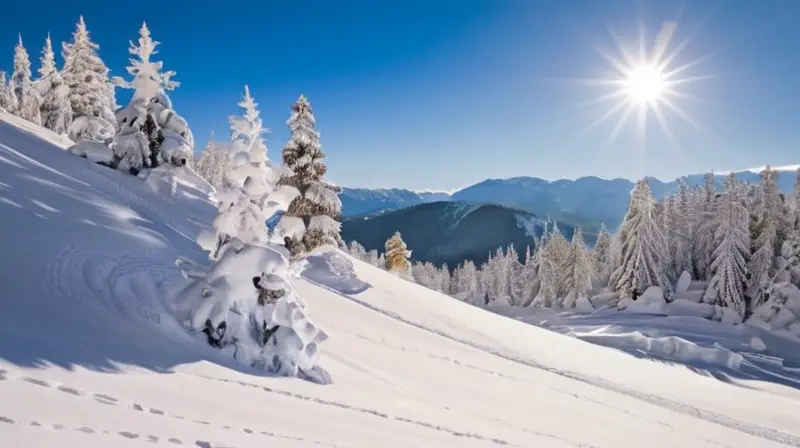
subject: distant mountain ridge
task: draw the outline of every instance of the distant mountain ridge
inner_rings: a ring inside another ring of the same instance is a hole
[[[529,211],[540,216],[577,224],[594,231],[602,222],[612,230],[620,224],[627,210],[629,195],[635,183],[626,179],[603,179],[591,176],[570,180],[549,181],[534,177],[518,177],[506,179],[488,179],[450,194],[443,192],[417,192],[405,189],[382,189],[344,188],[341,194],[344,216],[367,215],[396,210],[406,207],[440,201],[462,201],[474,203],[487,203],[505,205]],[[655,197],[660,200],[666,194],[677,189],[680,180],[666,182],[650,177],[648,181]],[[795,180],[794,172],[799,166],[774,167],[781,172],[778,182],[779,188],[787,193],[792,191]],[[736,171],[737,178],[746,183],[760,183],[759,169]],[[688,185],[700,185],[704,183],[704,173],[686,176]],[[717,184],[721,183],[726,174],[716,174]]]
[[[348,242],[355,240],[370,250],[375,249],[383,253],[385,240],[396,231],[400,231],[405,242],[412,251],[412,259],[431,262],[437,265],[445,263],[451,268],[468,259],[480,264],[486,261],[490,253],[494,253],[498,247],[506,247],[513,244],[522,257],[526,247],[534,247],[534,238],[542,235],[546,219],[528,211],[498,204],[479,204],[462,201],[446,201],[425,203],[373,215],[346,218],[342,225],[342,237]],[[567,223],[559,225],[559,230],[570,239],[575,229]],[[594,235],[586,235],[590,244],[594,244]]]

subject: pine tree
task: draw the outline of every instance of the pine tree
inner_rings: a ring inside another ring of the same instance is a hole
[[[326,244],[341,245],[341,226],[338,220],[341,214],[341,202],[338,196],[341,189],[324,181],[323,177],[328,170],[323,161],[324,155],[321,150],[318,131],[314,128],[316,121],[309,103],[305,97],[301,95],[296,104],[292,106],[292,114],[287,122],[292,135],[283,150],[283,161],[286,172],[278,184],[295,187],[301,193],[292,202],[279,224],[282,233],[292,239],[293,254],[298,254]]]
[[[724,193],[717,199],[717,210],[715,224],[716,229],[714,239],[716,248],[713,253],[713,260],[710,267],[711,273],[710,282],[704,296],[704,302],[720,306],[731,310],[727,315],[726,320],[737,322],[741,322],[745,313],[745,298],[744,293],[747,276],[747,261],[750,247],[749,218],[744,203],[741,186],[732,172],[726,180]]]
[[[175,71],[163,71],[163,61],[151,61],[151,57],[159,52],[155,49],[161,43],[152,39],[150,31],[144,21],[139,31],[138,45],[130,41],[129,52],[133,57],[129,59],[130,65],[125,69],[132,77],[132,81],[126,81],[119,77],[112,78],[113,85],[123,88],[134,90],[133,99],[139,99],[147,103],[165,91],[170,91],[180,86],[179,82],[172,80]]]
[[[570,252],[565,272],[565,280],[564,282],[566,293],[563,305],[564,308],[574,308],[578,300],[587,298],[592,286],[592,261],[582,236],[581,230],[577,227],[574,232],[570,246]]]
[[[113,137],[116,130],[116,120],[114,116],[114,106],[110,93],[114,91],[108,79],[108,69],[96,52],[100,46],[91,41],[82,15],[78,22],[71,44],[63,44],[62,53],[64,60],[63,78],[68,87],[73,119],[69,129],[69,136],[73,141],[88,140],[103,142],[109,142]]]
[[[439,270],[439,286],[438,290],[445,294],[451,294],[451,274],[448,266],[445,262]]]
[[[373,266],[380,267],[379,262],[379,256],[378,251],[373,249],[367,252],[366,252],[364,261]]]
[[[597,284],[602,286],[606,286],[612,269],[612,256],[611,251],[612,237],[603,223],[601,227],[598,233],[595,245],[591,250],[591,255],[593,276]]]
[[[245,84],[245,93],[238,105],[246,111],[242,117],[232,116],[229,119],[232,131],[233,148],[235,152],[243,151],[247,152],[254,167],[260,169],[266,169],[268,160],[267,157],[267,147],[263,137],[264,129],[257,106],[258,105],[250,94],[249,87]]]
[[[55,63],[55,56],[52,49],[50,36],[48,34],[40,59],[41,65],[39,69],[40,78],[36,82],[37,89],[42,99],[40,107],[42,125],[58,134],[67,134],[72,121],[72,110],[69,98],[69,89],[66,84],[61,73],[57,70]]]
[[[704,176],[705,182],[703,186],[694,192],[694,208],[693,213],[695,221],[695,226],[693,242],[693,264],[695,271],[695,277],[699,280],[705,280],[709,278],[710,274],[710,267],[713,257],[715,228],[713,224],[714,220],[714,212],[716,192],[716,187],[715,176],[713,172],[709,172]]]
[[[755,236],[753,241],[749,269],[750,276],[748,281],[747,294],[750,300],[750,310],[756,308],[763,302],[771,279],[777,273],[776,257],[780,254],[783,243],[786,239],[790,225],[782,196],[777,185],[778,172],[767,166],[761,173],[760,198],[757,208],[757,220],[752,229]]]
[[[466,293],[468,292],[465,280],[464,273],[464,262],[455,267],[452,273],[450,285],[450,295],[461,300],[466,300]]]
[[[226,180],[232,168],[231,152],[227,147],[217,144],[212,131],[208,144],[200,154],[195,166],[195,171],[214,187],[217,191],[221,191],[228,187]]]
[[[246,243],[255,242],[263,243],[267,241],[266,221],[277,213],[287,208],[289,204],[300,193],[292,186],[283,186],[276,188],[274,181],[278,176],[275,169],[269,166],[266,151],[266,146],[261,137],[263,131],[256,104],[249,95],[249,90],[245,87],[245,99],[238,104],[246,109],[246,118],[230,117],[235,151],[231,158],[231,169],[226,172],[224,192],[217,194],[221,215],[234,217],[219,218],[235,223],[227,227],[237,233],[230,233],[220,225],[214,225],[217,229],[217,248],[221,247],[234,235],[239,235]],[[248,233],[248,240],[240,236],[245,229]]]
[[[16,104],[14,96],[9,84],[7,81],[7,76],[5,71],[0,71],[0,109],[13,114],[16,109]]]
[[[524,287],[521,306],[526,306],[530,305],[535,296],[537,283],[536,273],[536,249],[532,250],[529,245],[526,249],[525,259],[523,266],[523,271],[522,280]]]
[[[187,123],[173,110],[171,101],[166,92],[173,90],[181,84],[172,79],[175,71],[163,71],[163,61],[151,61],[160,42],[152,40],[148,26],[144,22],[139,31],[138,45],[130,42],[129,53],[133,56],[127,69],[132,78],[129,82],[119,77],[112,78],[112,85],[134,90],[130,104],[116,113],[119,131],[115,139],[115,164],[119,167],[135,172],[145,167],[154,168],[164,163],[175,165],[182,165],[192,158],[194,147],[193,137]],[[143,136],[148,142],[144,148],[138,145]]]
[[[494,277],[492,281],[493,287],[490,291],[490,298],[494,301],[501,301],[511,304],[510,285],[510,265],[508,256],[502,247],[498,247],[494,257],[490,260],[491,274]]]
[[[41,118],[40,107],[41,99],[39,93],[34,87],[31,77],[31,65],[28,53],[23,44],[21,35],[15,48],[14,63],[14,69],[11,80],[11,88],[15,97],[16,108],[14,113],[19,117],[41,126]]]
[[[509,279],[509,290],[510,304],[514,306],[521,306],[525,300],[525,291],[527,286],[527,282],[525,266],[520,262],[518,253],[512,244],[506,253],[507,262],[506,260]]]
[[[561,302],[566,294],[565,281],[564,277],[570,254],[570,243],[560,231],[556,222],[554,222],[548,238],[548,259],[552,262],[554,267],[558,273],[555,286],[556,298],[556,302],[553,306],[561,306]]]
[[[351,241],[348,252],[355,258],[362,261],[367,261],[367,252],[364,246],[356,241]]]
[[[44,80],[52,74],[57,72],[55,61],[55,55],[52,49],[51,39],[49,33],[48,34],[40,58],[40,67],[38,70],[40,80]]]
[[[685,271],[690,273],[693,271],[692,256],[692,247],[694,227],[694,219],[691,214],[691,200],[689,188],[684,178],[679,180],[679,188],[675,200],[676,201],[674,209],[675,217],[675,227],[671,229],[667,237],[671,240],[670,247],[672,254],[671,258],[674,270],[679,275]]]
[[[792,199],[790,211],[791,215],[790,221],[792,230],[800,230],[800,167],[796,172],[796,178],[791,198]]]
[[[411,255],[411,251],[407,250],[407,247],[399,231],[393,234],[385,243],[385,254],[386,264],[385,266],[388,271],[404,275],[410,274],[411,266],[409,259]]]
[[[621,264],[610,277],[610,287],[624,296],[636,298],[651,286],[657,286],[666,287],[662,264],[664,248],[664,239],[654,215],[654,201],[646,180],[639,180],[632,192],[628,211],[623,221],[620,232],[621,256]]]
[[[558,299],[559,289],[562,277],[559,267],[550,244],[550,238],[545,238],[534,256],[536,268],[536,278],[537,282],[536,293],[531,303],[532,306],[539,307],[553,307],[559,304]]]

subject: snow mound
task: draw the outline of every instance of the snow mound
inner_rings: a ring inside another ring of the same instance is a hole
[[[215,194],[215,189],[206,181],[190,168],[183,166],[176,166],[164,165],[150,170],[145,170],[140,173],[140,177],[150,189],[166,198],[170,198],[174,199],[180,197],[194,199],[210,199]]]
[[[83,140],[67,148],[68,153],[87,159],[92,162],[107,164],[111,163],[113,156],[113,151],[105,144],[100,142],[96,142],[85,140]]]
[[[618,334],[585,334],[571,333],[570,335],[596,344],[628,351],[641,351],[648,355],[672,361],[681,361],[689,363],[700,363],[725,367],[738,370],[743,360],[743,356],[724,348],[704,348],[685,339],[673,336],[665,337],[649,337],[637,331],[628,333]]]
[[[676,299],[663,307],[665,314],[672,316],[690,316],[710,319],[716,315],[716,307],[712,305],[703,303],[698,303],[692,300],[680,299]]]
[[[306,278],[343,294],[358,294],[368,289],[371,285],[359,279],[355,273],[352,258],[339,251],[335,250],[331,247],[324,247],[314,251],[312,254],[306,257],[304,267],[302,274]]]

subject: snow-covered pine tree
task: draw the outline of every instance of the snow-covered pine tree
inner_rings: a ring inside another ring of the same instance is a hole
[[[558,264],[563,261],[559,260],[552,242],[553,234],[551,233],[542,236],[538,250],[534,254],[533,261],[535,272],[536,283],[533,288],[534,297],[530,305],[536,307],[551,307],[561,305],[558,301],[558,296],[563,276]]]
[[[748,323],[752,325],[765,327],[771,330],[791,330],[797,326],[796,319],[787,318],[798,313],[791,311],[800,309],[800,253],[800,230],[793,229],[787,239],[783,244],[780,256],[776,260],[777,270],[770,282],[768,289],[761,304],[752,308]],[[793,333],[798,334],[797,329]]]
[[[373,250],[368,251],[365,256],[365,261],[369,264],[376,267],[382,267],[382,266],[379,261],[380,259],[379,254],[377,250],[373,249]]]
[[[440,273],[436,266],[429,262],[416,262],[412,267],[412,275],[415,282],[431,290],[440,291],[442,285]]]
[[[7,80],[7,76],[5,71],[0,71],[0,109],[10,113],[14,113],[16,106],[15,99]]]
[[[116,113],[116,119],[119,129],[114,144],[114,165],[135,173],[144,168],[154,168],[163,164],[180,166],[188,164],[193,156],[194,146],[193,136],[185,120],[174,111],[171,101],[166,93],[178,87],[179,83],[173,80],[174,71],[163,71],[163,61],[151,61],[152,56],[157,53],[156,47],[161,43],[152,39],[147,24],[143,23],[139,31],[138,45],[130,42],[129,53],[133,56],[127,69],[132,79],[127,81],[119,77],[114,77],[111,82],[118,87],[134,90],[130,104]],[[141,147],[142,137],[147,141],[146,147]]]
[[[44,47],[42,49],[40,60],[40,66],[38,70],[39,76],[39,80],[43,80],[57,71],[55,60],[55,55],[52,49],[52,44],[49,32],[46,38]]]
[[[506,253],[509,277],[509,290],[510,304],[513,306],[521,306],[526,300],[527,279],[525,266],[520,262],[518,253],[512,244]]]
[[[561,306],[560,302],[566,294],[564,279],[564,275],[570,254],[570,243],[559,229],[557,222],[553,222],[548,238],[548,247],[549,251],[548,258],[553,263],[559,273],[558,279],[555,286],[556,296],[558,300],[557,306]]]
[[[457,265],[453,270],[451,277],[450,286],[450,295],[464,301],[464,297],[466,290],[467,292],[463,274],[463,263]]]
[[[710,266],[713,258],[715,229],[714,224],[716,188],[716,176],[712,171],[703,176],[705,181],[702,187],[694,191],[694,208],[693,212],[695,223],[694,237],[692,246],[693,250],[693,264],[695,271],[695,277],[699,280],[707,280],[710,275]]]
[[[750,301],[750,310],[756,309],[764,300],[764,296],[770,285],[770,280],[777,272],[776,261],[791,226],[787,215],[783,197],[777,185],[778,172],[767,166],[761,173],[760,198],[760,204],[756,209],[761,213],[756,217],[757,221],[752,228],[755,234],[752,246],[752,253],[748,267],[750,275],[746,294]]]
[[[349,244],[348,251],[353,257],[359,260],[363,261],[367,261],[367,252],[364,246],[354,240]]]
[[[490,294],[490,298],[494,301],[511,304],[511,279],[510,275],[511,269],[511,264],[507,253],[511,248],[504,252],[503,247],[498,247],[495,256],[491,260],[494,265],[492,270],[494,287]]]
[[[67,134],[72,121],[72,110],[69,98],[69,89],[65,82],[61,73],[57,70],[50,37],[48,33],[40,59],[40,67],[38,71],[40,78],[34,83],[41,97],[40,111],[43,126],[59,134]]]
[[[384,268],[386,264],[385,255],[384,253],[380,253],[378,256],[375,266],[380,268]]]
[[[338,220],[341,214],[341,201],[338,195],[340,188],[324,181],[323,176],[328,172],[323,160],[325,156],[322,151],[318,132],[315,127],[316,122],[311,106],[305,96],[301,95],[296,103],[292,107],[292,113],[287,122],[292,137],[283,149],[283,160],[286,171],[279,184],[295,187],[301,193],[292,202],[278,224],[279,231],[292,240],[293,254],[296,255],[327,244],[341,245],[341,226]]]
[[[472,260],[467,260],[463,263],[462,274],[464,286],[463,300],[474,305],[482,304],[484,292],[481,286],[482,280],[482,274]]]
[[[114,116],[114,111],[109,92],[112,87],[109,82],[108,75],[109,70],[97,54],[99,46],[91,41],[82,15],[77,25],[72,42],[68,44],[64,43],[62,49],[62,55],[64,59],[63,77],[68,88],[73,120],[69,129],[69,136],[73,141],[86,140],[101,142],[110,142],[116,131],[116,120]]]
[[[744,291],[747,277],[747,260],[750,249],[749,216],[744,204],[742,188],[732,172],[726,180],[724,192],[717,198],[715,221],[715,227],[713,259],[710,267],[711,273],[710,282],[703,299],[704,302],[725,308],[722,317],[725,321],[738,323],[742,321],[746,312]]]
[[[15,97],[16,108],[14,112],[19,117],[41,126],[41,114],[40,110],[41,98],[38,91],[34,87],[31,77],[31,65],[28,53],[23,44],[21,35],[15,48],[14,63],[14,69],[11,80],[11,88]]]
[[[666,237],[670,239],[671,255],[671,259],[674,271],[680,275],[683,271],[693,272],[692,255],[693,234],[695,226],[694,218],[691,214],[691,202],[690,191],[685,178],[679,179],[679,186],[678,191],[675,196],[676,203],[674,208],[675,220],[675,226]]]
[[[411,271],[411,265],[409,261],[411,254],[402,238],[402,236],[398,230],[385,242],[385,255],[386,263],[385,268],[390,272],[395,273],[403,277],[410,277]]]
[[[790,221],[792,230],[800,230],[800,167],[796,172],[796,178],[791,198],[790,217]]]
[[[654,201],[646,180],[640,180],[636,184],[632,192],[628,211],[621,226],[620,233],[621,255],[621,264],[612,274],[610,280],[610,287],[624,296],[636,298],[651,286],[667,287],[663,273],[662,260],[662,255],[665,248],[663,235],[654,215]]]
[[[451,274],[448,266],[445,262],[441,267],[438,272],[439,272],[439,286],[438,290],[445,294],[450,294],[451,290]]]
[[[675,282],[680,274],[676,265],[676,259],[678,236],[679,218],[677,214],[677,200],[675,195],[666,195],[660,203],[661,207],[660,223],[664,237],[665,245],[665,252],[663,262],[664,272],[671,283]]]
[[[494,301],[497,295],[497,288],[498,278],[497,271],[497,261],[494,253],[490,252],[486,261],[481,267],[482,288],[489,302]]]
[[[591,257],[588,251],[583,238],[581,228],[575,228],[570,246],[570,251],[568,260],[564,274],[564,285],[566,292],[563,304],[563,308],[574,308],[579,299],[587,299],[592,287],[592,279],[593,269]]]
[[[226,173],[225,184],[227,188],[217,194],[220,213],[214,221],[215,232],[213,240],[212,260],[216,257],[222,247],[235,236],[246,243],[266,243],[269,238],[265,222],[280,211],[285,210],[291,202],[299,193],[294,187],[288,186],[275,187],[275,181],[278,176],[275,169],[269,166],[265,144],[261,136],[263,130],[256,105],[245,88],[245,100],[239,103],[252,119],[244,122],[237,117],[230,118],[234,148],[238,151],[232,156],[231,169]]]
[[[217,143],[212,132],[208,143],[201,153],[195,164],[195,171],[207,181],[218,191],[224,190],[227,186],[226,179],[232,168],[232,156],[231,152],[228,148]]]
[[[529,245],[526,249],[525,259],[523,264],[522,281],[524,287],[520,306],[526,306],[530,305],[535,296],[538,285],[535,259],[536,259],[536,249],[532,250]]]
[[[608,285],[608,281],[612,268],[613,270],[611,255],[612,236],[606,229],[605,224],[601,224],[601,227],[598,233],[595,245],[591,250],[591,256],[593,277],[595,285],[604,287]]]
[[[268,169],[268,163],[267,154],[268,150],[263,135],[266,131],[261,120],[258,105],[250,94],[249,87],[245,84],[245,91],[243,97],[237,105],[245,110],[245,114],[241,117],[233,115],[229,117],[229,120],[232,132],[233,150],[235,152],[246,151],[249,155],[250,163],[257,169]]]
[[[327,334],[309,319],[307,307],[297,295],[289,280],[289,254],[281,245],[249,245],[234,237],[210,269],[191,265],[191,273],[185,272],[192,280],[178,295],[174,312],[179,313],[191,332],[201,338],[201,331],[209,344],[232,356],[242,364],[263,369],[280,375],[295,376],[321,383],[330,383],[330,376],[317,365],[320,344],[327,339]],[[180,266],[187,264],[184,259],[179,259]]]

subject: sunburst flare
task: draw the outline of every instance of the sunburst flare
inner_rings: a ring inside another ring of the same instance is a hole
[[[698,130],[702,127],[679,103],[683,100],[696,99],[689,94],[680,91],[680,87],[686,83],[710,78],[709,76],[684,76],[685,71],[699,62],[691,61],[683,65],[675,66],[675,60],[686,46],[688,40],[682,42],[670,51],[670,45],[677,29],[677,22],[667,21],[662,24],[652,49],[648,51],[644,27],[640,25],[638,44],[636,48],[626,47],[618,37],[612,33],[618,54],[613,54],[601,48],[595,48],[614,70],[613,78],[607,79],[590,80],[592,84],[610,86],[612,90],[585,104],[594,105],[602,103],[612,103],[607,111],[588,126],[586,132],[611,119],[616,118],[616,123],[608,141],[613,141],[634,116],[639,137],[645,139],[648,117],[654,117],[664,133],[673,143],[678,144],[669,124],[668,116],[676,116]]]

